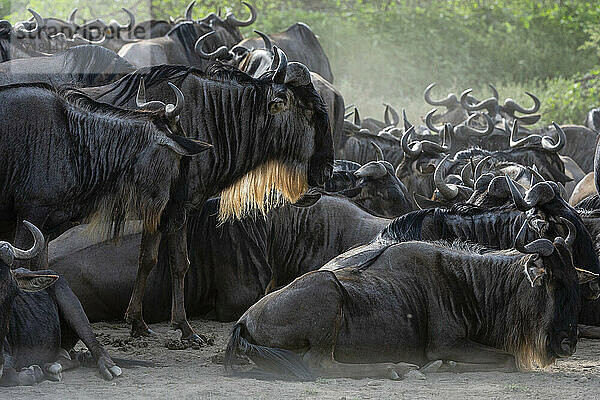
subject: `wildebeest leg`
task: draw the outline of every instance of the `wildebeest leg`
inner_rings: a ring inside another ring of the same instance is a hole
[[[427,352],[428,359],[435,360],[439,359],[452,361],[465,365],[469,364],[480,365],[482,370],[516,371],[516,366],[514,356],[498,349],[483,345],[467,339],[463,339],[450,345],[441,346]]]
[[[38,209],[36,210],[18,215],[17,225],[15,233],[14,244],[17,247],[23,249],[29,249],[33,244],[33,238],[30,231],[22,222],[23,220],[27,220],[43,231],[43,227],[47,217],[48,211],[45,209]],[[34,271],[43,270],[48,268],[48,236],[44,234],[45,240],[45,244],[44,249],[37,256],[32,259],[26,260],[16,260],[12,268],[22,267]]]
[[[133,337],[145,336],[153,333],[144,322],[142,312],[142,305],[144,297],[146,282],[151,271],[157,263],[161,233],[157,231],[149,233],[144,229],[142,236],[140,247],[138,270],[133,291],[125,316],[127,322],[132,324],[131,333]]]
[[[182,227],[175,232],[167,235],[168,242],[169,262],[171,274],[172,292],[171,325],[173,329],[179,329],[182,334],[182,339],[199,339],[189,324],[186,317],[184,292],[185,276],[190,266],[187,250],[187,223],[184,223]]]
[[[417,370],[420,366],[404,362],[396,363],[374,363],[368,364],[340,363],[335,360],[331,351],[323,353],[319,350],[315,351],[312,349],[304,355],[304,360],[312,371],[316,372],[316,375],[328,377],[367,378],[379,378],[400,379],[403,375],[412,370]],[[325,358],[322,354],[328,354]]]
[[[121,374],[121,370],[114,362],[102,345],[98,341],[82,306],[77,297],[73,292],[64,278],[60,277],[52,287],[48,289],[57,304],[61,321],[64,321],[67,325],[87,347],[94,358],[101,374],[104,379],[109,380]]]
[[[581,338],[596,339],[600,339],[600,327],[598,326],[592,326],[580,324],[578,324],[578,337]]]

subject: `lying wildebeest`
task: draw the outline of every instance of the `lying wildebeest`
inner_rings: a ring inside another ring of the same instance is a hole
[[[45,379],[60,380],[62,371],[78,366],[78,360],[71,360],[67,352],[81,339],[91,352],[103,378],[109,380],[121,375],[121,371],[98,341],[80,303],[63,278],[50,271],[40,271],[35,273],[24,269],[10,270],[15,259],[31,259],[41,252],[45,246],[43,234],[33,225],[26,221],[24,223],[34,237],[34,244],[30,250],[22,250],[6,242],[0,242],[0,322],[0,386],[30,385]]]
[[[211,145],[186,138],[177,118],[184,106],[183,94],[175,86],[171,86],[177,97],[177,103],[166,105],[160,101],[147,102],[138,95],[139,111],[128,111],[96,102],[77,90],[59,89],[40,83],[2,86],[0,90],[3,101],[0,107],[1,142],[0,179],[3,188],[0,198],[0,238],[14,238],[15,247],[26,247],[29,243],[26,227],[16,222],[26,218],[47,234],[69,222],[88,220],[96,224],[93,231],[118,236],[126,218],[141,218],[149,231],[156,230],[161,215],[179,178],[179,163],[182,156],[191,156],[207,150]],[[44,254],[30,264],[39,268],[47,264]]]
[[[303,379],[316,376],[341,377],[385,377],[396,379],[407,371],[438,360],[451,361],[457,371],[528,370],[534,365],[547,366],[558,358],[572,356],[577,345],[577,316],[579,309],[579,283],[597,279],[598,275],[574,267],[569,248],[574,232],[565,238],[540,239],[527,243],[523,234],[518,234],[514,245],[517,251],[492,251],[480,248],[471,251],[466,245],[417,242],[387,243],[383,249],[375,251],[366,245],[342,254],[317,271],[306,274],[284,288],[261,299],[242,316],[233,328],[225,355],[225,365],[230,367],[235,352],[249,356],[259,367]]]
[[[323,195],[317,203],[308,208],[285,205],[270,212],[265,219],[249,217],[220,224],[217,217],[219,206],[219,199],[209,199],[199,213],[190,215],[187,228],[190,268],[185,279],[185,304],[188,315],[209,317],[221,321],[234,321],[267,292],[286,284],[306,272],[317,269],[334,257],[355,246],[369,242],[388,224],[389,220],[372,216],[343,197]],[[93,241],[81,235],[86,227],[80,226],[72,229],[49,244],[50,266],[68,280],[92,322],[121,319],[127,307],[130,293],[135,281],[141,235],[136,228],[124,235],[119,246],[111,241]],[[160,247],[157,266],[149,275],[144,301],[144,319],[151,323],[168,320],[171,309],[171,276],[166,243],[164,239]]]
[[[72,48],[60,54],[46,57],[36,57],[32,59],[15,59],[0,64],[0,85],[22,83],[45,82],[53,85],[92,86],[105,85],[123,77],[127,74],[132,72],[136,69],[125,60],[112,51],[95,45],[85,45]]]
[[[292,25],[283,32],[268,35],[273,44],[284,51],[291,61],[295,61],[300,62],[308,67],[310,71],[313,71],[331,83],[333,83],[333,75],[329,61],[316,36],[306,24],[302,23],[297,23]],[[236,48],[241,47],[245,48],[249,51],[262,48],[264,43],[262,38],[247,38],[238,43]]]
[[[277,69],[255,79],[232,67],[216,66],[207,75],[194,68],[182,66],[162,66],[141,70],[107,86],[84,90],[98,100],[122,106],[133,107],[135,94],[132,90],[144,76],[148,92],[153,96],[169,96],[167,81],[178,82],[186,98],[185,107],[180,116],[180,123],[191,138],[209,141],[214,147],[207,157],[190,164],[188,178],[181,187],[188,208],[200,208],[208,198],[221,194],[220,218],[224,220],[267,211],[285,198],[293,202],[297,201],[309,186],[320,186],[330,177],[333,163],[333,145],[325,106],[312,85],[308,69],[303,64],[288,62],[283,52]],[[188,266],[185,231],[185,213],[163,217],[165,224],[157,233],[144,235],[141,248],[140,272],[126,317],[133,323],[132,334],[137,335],[147,333],[148,329],[142,318],[142,303],[146,278],[156,262],[160,238],[163,234],[168,238],[171,268],[175,277],[173,284],[173,326],[182,330],[184,338],[195,335],[185,316],[183,295],[184,279]],[[276,190],[282,193],[282,197],[276,195]]]

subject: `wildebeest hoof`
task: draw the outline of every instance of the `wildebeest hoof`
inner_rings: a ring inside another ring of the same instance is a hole
[[[37,365],[32,365],[31,367],[25,368],[18,372],[18,379],[19,385],[26,386],[30,386],[40,382],[43,380],[44,375],[41,368]]]
[[[404,376],[404,379],[419,380],[426,380],[426,377],[421,371],[417,370],[410,370],[412,371],[408,371]]]
[[[53,363],[45,364],[43,369],[44,371],[45,378],[51,381],[60,381],[62,378],[62,366],[57,362]]]
[[[122,375],[122,370],[114,363],[110,357],[105,356],[101,356],[98,360],[97,365],[101,375],[103,379],[111,381],[115,377]]]
[[[413,370],[417,370],[419,367],[416,365],[408,363],[404,363],[402,362],[400,363],[392,364],[394,365],[390,368],[389,377],[390,379],[395,380],[401,379],[401,377],[405,376],[406,373]]]
[[[420,368],[420,371],[425,374],[426,373],[435,373],[439,371],[444,361],[440,360],[436,360],[427,364]]]
[[[143,326],[138,326],[136,327],[134,323],[131,330],[130,335],[135,338],[142,337],[154,336],[155,332],[149,328],[144,324]]]

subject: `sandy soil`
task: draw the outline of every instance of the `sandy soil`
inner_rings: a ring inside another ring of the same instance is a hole
[[[73,399],[91,398],[100,399],[117,398],[121,399],[142,398],[180,399],[197,398],[275,398],[294,399],[298,398],[355,399],[403,398],[478,399],[511,399],[515,398],[544,399],[560,398],[595,399],[600,397],[600,342],[581,339],[576,353],[572,358],[560,361],[545,370],[526,373],[469,373],[461,374],[443,373],[427,375],[427,380],[408,379],[400,381],[365,379],[319,379],[314,382],[298,382],[258,379],[252,376],[226,374],[221,363],[229,329],[233,325],[195,319],[191,326],[214,344],[201,347],[173,350],[167,347],[177,347],[179,333],[170,331],[167,324],[158,324],[150,326],[156,333],[155,337],[130,340],[125,323],[94,323],[94,328],[113,357],[129,360],[148,361],[154,365],[123,368],[123,375],[111,382],[103,381],[95,369],[83,368],[65,372],[61,382],[45,382],[33,387],[0,388],[0,399],[29,399],[50,398]]]

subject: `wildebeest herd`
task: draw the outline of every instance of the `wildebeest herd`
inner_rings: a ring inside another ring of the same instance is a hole
[[[424,101],[435,107],[416,124],[386,103],[382,120],[362,117],[356,107],[348,107],[334,86],[330,63],[315,34],[301,22],[282,32],[244,38],[239,30],[256,22],[259,12],[247,2],[248,20],[213,13],[196,20],[192,1],[181,18],[139,22],[127,9],[128,23],[93,21],[80,25],[75,22],[76,8],[67,19],[45,18],[31,9],[32,19],[14,24],[0,21],[1,156],[0,161],[0,340],[0,385],[12,386],[61,379],[62,371],[92,361],[108,381],[123,373],[94,335],[90,322],[123,319],[131,324],[131,336],[153,335],[146,322],[170,320],[186,342],[200,339],[188,323],[187,315],[235,322],[225,353],[225,366],[231,369],[242,356],[251,359],[261,370],[298,379],[319,377],[388,377],[444,371],[511,371],[542,367],[575,353],[578,336],[600,339],[600,203],[597,192],[600,159],[595,159],[599,111],[591,110],[585,126],[555,124],[546,128],[526,128],[539,121],[540,100],[530,92],[531,107],[504,98],[490,83],[491,97],[484,99],[471,89],[434,100],[433,83],[424,90]],[[90,353],[73,351],[80,339]]]

